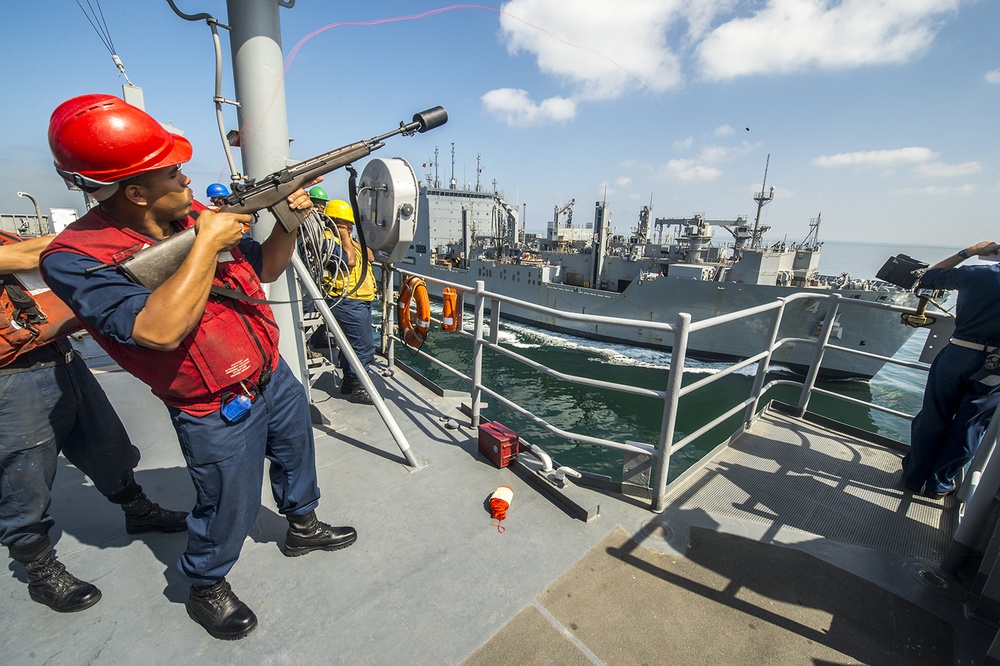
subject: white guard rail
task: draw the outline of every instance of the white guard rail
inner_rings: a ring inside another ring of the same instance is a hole
[[[397,267],[392,269],[403,276],[416,276],[432,284],[455,289],[459,295],[459,311],[466,296],[473,298],[474,323],[472,332],[461,330],[457,333],[471,340],[473,349],[471,378],[419,349],[416,353],[438,367],[470,385],[471,425],[479,425],[481,398],[487,395],[548,432],[567,440],[649,455],[655,459],[651,493],[651,509],[658,512],[664,510],[671,455],[730,418],[742,412],[744,429],[753,421],[763,395],[777,385],[801,387],[797,411],[804,414],[814,393],[869,407],[898,417],[912,420],[912,415],[815,387],[816,381],[827,349],[881,359],[887,363],[926,371],[930,365],[899,360],[842,347],[829,342],[838,311],[844,307],[869,307],[901,313],[912,311],[903,307],[843,298],[838,294],[799,293],[762,305],[696,322],[688,314],[680,313],[673,324],[644,320],[630,320],[558,311],[532,303],[486,291],[484,282],[478,281],[474,290],[459,284],[433,278]],[[502,304],[539,312],[552,319],[635,325],[673,335],[674,342],[666,387],[659,391],[572,375],[557,371],[508,349],[497,343]],[[585,386],[662,399],[664,404],[659,440],[656,444],[615,441],[560,429],[487,386],[482,375],[482,358],[487,349],[557,379]],[[719,372],[682,386],[689,337],[693,333],[726,323],[753,316],[771,316],[770,337],[758,353],[730,365]],[[757,372],[749,395],[717,417],[675,442],[675,429],[680,400],[751,364],[757,364]],[[777,338],[786,304],[804,298],[827,300],[827,312],[818,338]],[[815,352],[804,380],[779,379],[765,383],[773,353],[782,346],[793,343],[814,345]],[[393,334],[393,306],[390,271],[386,271],[383,287],[383,351],[388,355],[390,366],[394,363],[394,343],[403,341]],[[984,453],[974,463],[970,478],[979,481],[989,456]],[[488,300],[490,305],[490,327],[486,336],[485,309]],[[992,446],[982,448],[992,451]]]

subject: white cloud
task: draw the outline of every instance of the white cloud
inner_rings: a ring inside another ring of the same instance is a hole
[[[727,136],[732,135],[735,131],[732,126],[727,124],[718,127],[713,132],[716,137],[723,137]]]
[[[989,83],[994,84],[1000,84],[1000,69],[995,69],[988,72],[984,75],[985,80]]]
[[[980,162],[974,161],[957,164],[947,164],[940,162],[932,162],[918,165],[913,171],[918,175],[931,178],[947,178],[965,176],[981,172],[985,166]]]
[[[566,0],[510,0],[500,5],[500,36],[511,55],[523,54],[534,59],[538,69],[566,88],[562,97],[550,98],[564,103],[614,99],[634,91],[658,93],[678,88],[684,81],[682,58],[694,61],[700,74],[708,80],[727,80],[743,76],[822,70],[838,70],[908,62],[926,52],[946,18],[956,13],[962,0],[705,0]],[[513,124],[539,124],[557,117],[550,112],[530,111],[508,117]],[[739,129],[724,125],[716,129],[717,136],[727,136]],[[1000,83],[1000,69],[985,74],[987,82]]]
[[[689,150],[694,144],[694,138],[690,136],[684,139],[673,142],[673,148],[678,151],[682,151]]]
[[[597,196],[616,196],[625,188],[632,183],[632,178],[624,176],[618,176],[613,182],[607,181],[603,181],[598,185],[597,192]]]
[[[722,176],[722,171],[714,167],[704,165],[692,160],[678,159],[669,162],[658,169],[654,177],[658,180],[683,182],[687,183],[710,182],[716,180]]]
[[[972,184],[966,184],[959,186],[930,186],[922,188],[906,188],[893,190],[893,194],[908,195],[950,196],[967,196],[976,193],[976,186]]]
[[[710,80],[724,80],[746,75],[784,73],[814,69],[838,70],[864,66],[906,62],[923,53],[934,39],[942,15],[956,11],[961,0],[844,0],[837,2],[826,0],[768,0],[764,8],[748,17],[735,18],[718,26],[696,48],[702,74]]]
[[[938,155],[927,147],[907,147],[898,149],[851,152],[813,158],[812,163],[820,167],[833,168],[856,166],[892,167],[907,164],[927,162],[935,158]]]
[[[573,0],[572,4],[547,0],[512,0],[501,7],[500,26],[509,51],[516,54],[523,51],[533,54],[541,71],[561,79],[575,88],[579,97],[590,99],[607,99],[617,97],[627,90],[640,86],[656,92],[674,88],[682,82],[679,59],[667,44],[666,32],[680,5],[680,0],[630,0],[626,3],[606,0]]]
[[[735,146],[707,146],[701,149],[699,156],[699,160],[711,163],[717,163],[730,161],[738,157],[749,153],[760,147],[760,143],[752,143],[744,141]]]
[[[551,97],[536,104],[523,89],[501,88],[487,92],[480,98],[487,111],[512,126],[530,126],[547,124],[553,122],[565,122],[574,118],[576,113],[576,104],[573,100],[560,97]]]

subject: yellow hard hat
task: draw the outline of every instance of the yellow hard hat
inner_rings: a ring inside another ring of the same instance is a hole
[[[353,211],[350,204],[342,200],[331,200],[326,205],[324,209],[324,214],[328,217],[351,222],[355,222]]]

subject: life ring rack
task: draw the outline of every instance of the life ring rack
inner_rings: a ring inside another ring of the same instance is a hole
[[[424,280],[414,276],[410,276],[404,282],[401,288],[397,302],[397,317],[400,337],[408,347],[419,348],[426,339],[429,332],[431,316],[429,297]],[[411,319],[411,299],[416,307],[416,320]]]

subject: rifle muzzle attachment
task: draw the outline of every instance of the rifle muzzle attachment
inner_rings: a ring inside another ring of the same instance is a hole
[[[419,124],[418,132],[423,133],[427,131],[438,127],[446,123],[448,119],[447,111],[441,106],[437,106],[413,115],[412,121]]]

